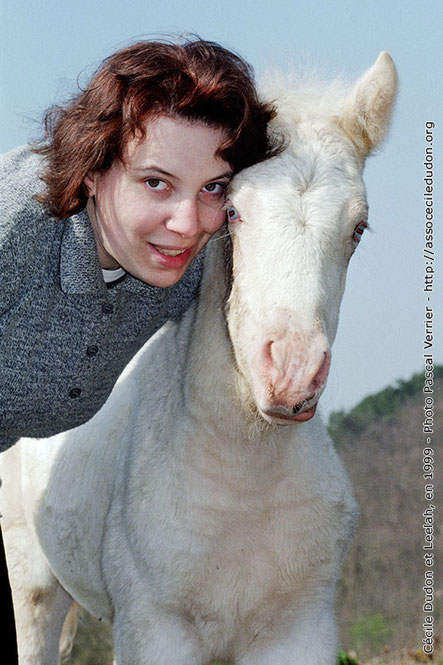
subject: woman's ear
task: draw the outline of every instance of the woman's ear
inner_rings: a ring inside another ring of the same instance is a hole
[[[86,177],[85,177],[83,181],[86,187],[88,193],[88,197],[90,197],[95,196],[96,192],[96,178],[95,174],[91,173],[88,173]]]

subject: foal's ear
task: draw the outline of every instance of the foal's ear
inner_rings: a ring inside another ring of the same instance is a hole
[[[380,53],[374,65],[365,72],[357,81],[345,102],[343,110],[339,119],[339,125],[351,138],[362,157],[368,156],[381,142],[385,138],[389,125],[397,90],[397,74],[395,66],[388,52],[384,51]]]

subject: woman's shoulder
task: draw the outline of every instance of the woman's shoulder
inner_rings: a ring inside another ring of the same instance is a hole
[[[35,199],[35,195],[39,193],[43,186],[40,176],[43,159],[28,146],[23,146],[0,156],[0,255],[1,277],[0,311],[7,308],[21,282],[26,279],[37,254],[50,244],[58,233],[57,226],[45,213],[42,207]]]
[[[25,253],[26,249],[22,242],[28,240],[33,246],[38,236],[47,232],[52,224],[48,225],[49,217],[35,198],[45,187],[40,177],[43,169],[43,158],[34,152],[30,146],[22,146],[0,156],[0,245],[4,249],[5,245],[21,241]]]
[[[2,206],[6,204],[21,205],[26,201],[33,201],[34,196],[40,192],[44,186],[40,178],[43,167],[43,159],[41,155],[35,153],[30,145],[24,145],[0,155],[0,205]]]

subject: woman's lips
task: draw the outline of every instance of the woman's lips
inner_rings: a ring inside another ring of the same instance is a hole
[[[191,256],[194,246],[184,248],[156,245],[149,242],[147,244],[152,255],[158,264],[159,263],[162,267],[169,268],[180,268],[184,266]]]

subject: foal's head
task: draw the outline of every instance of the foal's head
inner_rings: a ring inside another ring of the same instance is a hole
[[[390,56],[383,52],[372,67],[344,94],[334,85],[310,90],[306,87],[268,91],[267,98],[276,100],[278,112],[272,128],[286,137],[286,148],[280,155],[245,170],[234,178],[230,195],[232,206],[228,211],[233,247],[234,276],[232,289],[227,308],[227,319],[236,357],[241,390],[246,399],[252,400],[265,420],[281,424],[309,420],[313,415],[327,379],[348,263],[366,228],[368,212],[362,173],[365,159],[383,139],[387,131],[396,91],[396,71]]]

